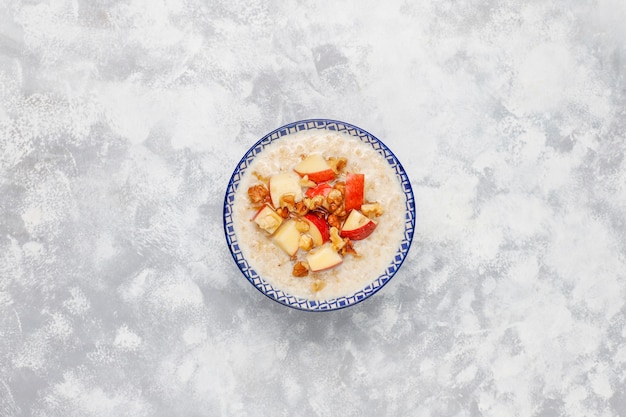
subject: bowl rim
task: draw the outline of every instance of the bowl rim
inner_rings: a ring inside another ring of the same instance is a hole
[[[247,150],[236,166],[226,188],[223,210],[223,224],[226,241],[233,260],[248,282],[264,295],[277,303],[297,310],[313,312],[323,312],[340,310],[360,303],[370,298],[384,287],[396,274],[408,255],[414,234],[415,222],[415,202],[412,187],[406,172],[395,154],[378,138],[360,127],[341,121],[330,119],[304,119],[286,124],[266,134]],[[405,206],[404,236],[394,257],[387,265],[385,271],[354,293],[326,300],[313,300],[295,296],[274,287],[256,272],[249,264],[241,252],[235,232],[232,217],[232,208],[239,183],[249,165],[264,148],[275,141],[292,134],[308,130],[325,130],[343,133],[356,138],[369,145],[383,157],[384,157],[394,170],[406,199]]]

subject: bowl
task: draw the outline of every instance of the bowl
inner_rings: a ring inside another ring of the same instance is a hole
[[[351,124],[335,120],[323,119],[309,119],[294,122],[275,129],[256,142],[244,155],[234,170],[227,187],[224,200],[223,219],[226,242],[237,266],[248,282],[263,294],[276,302],[289,307],[306,311],[331,311],[353,306],[371,297],[387,284],[399,270],[409,251],[413,237],[415,222],[415,210],[414,197],[409,179],[403,167],[394,154],[383,142],[367,131]],[[235,196],[241,181],[254,160],[263,156],[264,150],[275,141],[285,140],[291,135],[307,131],[318,133],[322,131],[335,132],[353,137],[366,144],[382,157],[394,172],[404,196],[404,234],[394,254],[389,260],[385,269],[377,276],[361,288],[348,294],[328,299],[311,299],[291,294],[283,289],[274,287],[265,277],[259,274],[243,254],[233,221],[233,206],[235,202]]]

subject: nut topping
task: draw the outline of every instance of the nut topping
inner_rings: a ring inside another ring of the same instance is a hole
[[[381,216],[384,212],[384,210],[377,201],[374,203],[366,203],[361,206],[361,212],[365,215],[370,218],[377,217]]]
[[[264,184],[258,184],[257,185],[251,186],[248,190],[248,195],[250,200],[253,205],[260,205],[264,203],[269,201],[269,191]]]
[[[293,268],[292,275],[296,277],[303,277],[308,275],[309,271],[305,263],[301,261],[295,263]]]

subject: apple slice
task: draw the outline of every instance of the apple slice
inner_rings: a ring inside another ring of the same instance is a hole
[[[314,187],[309,188],[305,193],[305,196],[311,198],[317,195],[321,195],[325,197],[328,195],[333,188],[330,184],[323,182],[318,184]]]
[[[335,173],[323,157],[319,154],[311,154],[294,167],[294,171],[298,173],[303,178],[306,174],[310,180],[316,183],[331,180],[335,178]]]
[[[298,250],[299,246],[300,233],[297,229],[295,220],[290,219],[283,223],[274,234],[271,239],[286,253],[290,256],[295,255]]]
[[[364,174],[351,173],[347,173],[346,177],[345,196],[345,208],[346,212],[350,212],[350,210],[356,209],[360,209],[363,203],[364,199]]]
[[[302,190],[299,183],[299,176],[291,172],[280,173],[269,178],[269,186],[270,196],[272,204],[275,208],[279,207],[280,197],[286,194],[294,194],[296,202],[302,200]]]
[[[328,241],[330,236],[329,231],[329,226],[325,219],[319,217],[311,213],[307,213],[307,214],[303,216],[304,220],[309,224],[309,228],[308,232],[312,238],[315,246],[321,246],[324,242]]]
[[[252,220],[262,229],[266,231],[269,234],[273,234],[278,228],[282,223],[283,220],[281,216],[276,213],[268,204],[264,204],[256,213]]]
[[[365,216],[358,210],[354,209],[349,214],[340,232],[340,236],[344,238],[348,238],[353,241],[357,240],[361,240],[369,236],[373,232],[377,225],[377,222]]]
[[[329,243],[312,251],[306,256],[306,260],[308,264],[311,271],[316,272],[326,270],[336,266],[342,263],[343,259],[337,252],[333,250]]]

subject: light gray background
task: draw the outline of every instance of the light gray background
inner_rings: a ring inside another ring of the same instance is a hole
[[[12,416],[626,416],[626,136],[626,3],[621,0],[573,1],[313,1],[287,2],[148,0],[0,0],[0,417]],[[414,243],[401,272],[376,296],[357,306],[333,313],[313,314],[288,309],[263,297],[240,275],[225,245],[221,217],[225,187],[237,161],[258,138],[284,123],[311,117],[337,118],[373,132],[395,152],[409,173],[416,197],[417,222]]]

